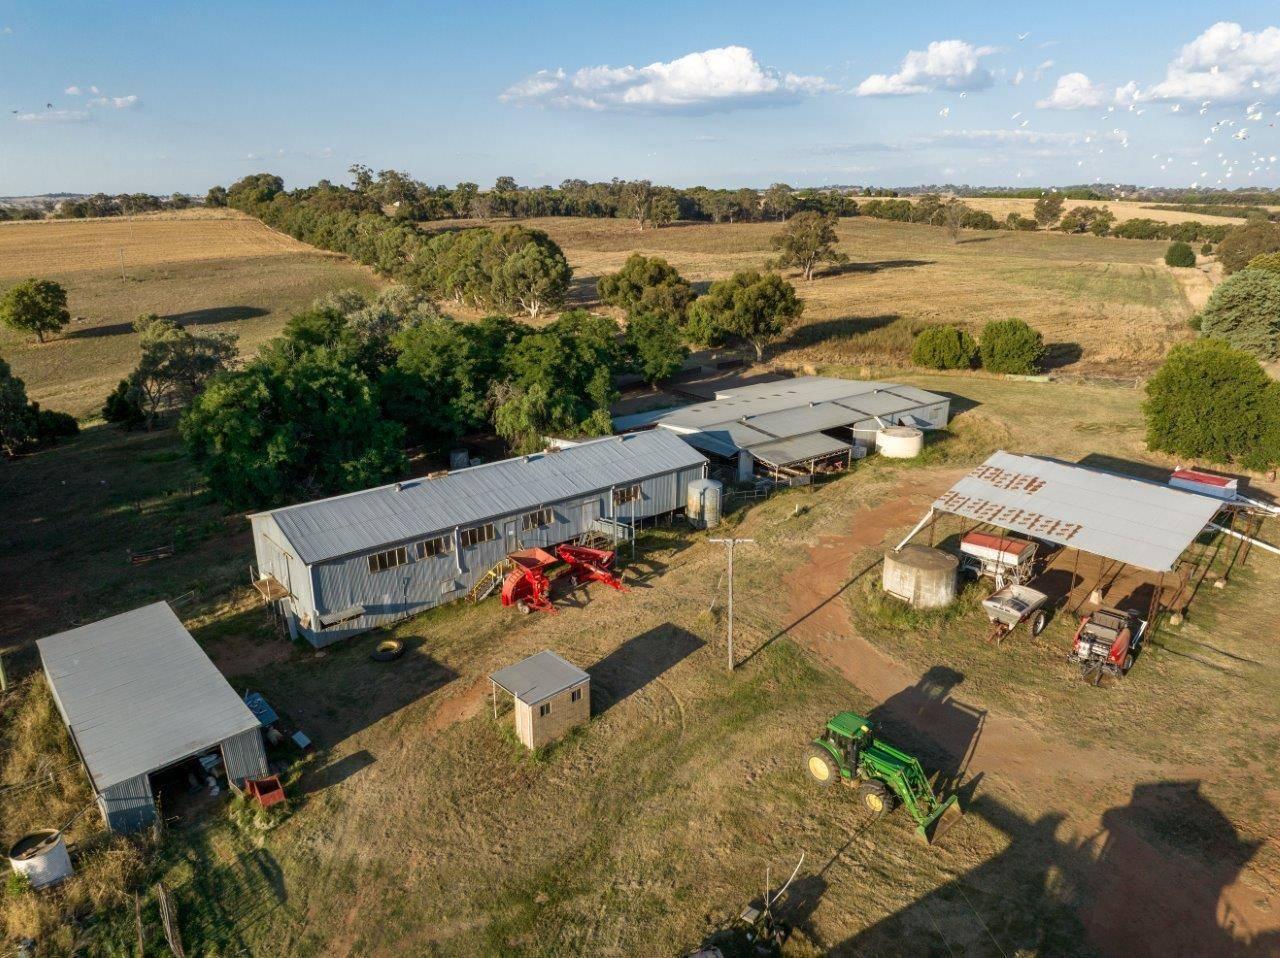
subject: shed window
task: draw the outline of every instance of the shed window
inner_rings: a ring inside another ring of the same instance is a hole
[[[398,547],[393,549],[371,555],[368,558],[369,569],[371,573],[385,571],[408,562],[407,547]]]
[[[623,488],[618,488],[613,491],[613,502],[615,506],[626,503],[638,500],[640,497],[640,487],[638,484]]]
[[[525,514],[522,518],[522,531],[528,531],[552,525],[553,517],[552,510],[548,507],[544,507],[530,513]]]
[[[441,536],[419,542],[417,546],[417,558],[424,559],[452,553],[452,537],[446,536]]]
[[[582,689],[578,688],[579,689],[574,689],[571,693],[571,702],[577,702],[581,699]]]
[[[544,717],[550,714],[551,710],[551,702],[547,702],[539,705],[539,717]]]
[[[490,541],[496,538],[496,531],[492,522],[481,526],[462,530],[460,534],[461,545],[465,548],[474,546],[480,543]]]

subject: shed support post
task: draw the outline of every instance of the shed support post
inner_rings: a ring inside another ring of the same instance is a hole
[[[935,517],[935,510],[931,507],[928,512],[907,535],[894,549],[895,552],[899,551],[928,523]]]

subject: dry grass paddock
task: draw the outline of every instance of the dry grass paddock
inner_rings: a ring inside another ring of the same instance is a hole
[[[1151,371],[1173,342],[1193,335],[1186,322],[1193,310],[1174,273],[1160,261],[1168,243],[1064,235],[1050,232],[966,232],[954,243],[942,228],[863,218],[844,218],[838,226],[840,249],[850,257],[850,264],[818,275],[810,282],[791,276],[806,307],[800,322],[770,353],[782,362],[840,362],[907,365],[914,334],[930,323],[954,323],[978,332],[986,321],[1020,316],[1041,331],[1050,347],[1050,366],[1088,375],[1131,376]],[[602,274],[617,270],[632,251],[664,257],[700,288],[737,270],[764,268],[772,255],[770,239],[781,228],[775,223],[729,224],[688,224],[641,231],[630,221],[548,218],[529,221],[529,225],[545,230],[562,246],[574,270],[573,304],[597,308],[595,285]],[[470,221],[432,225],[440,229],[476,224]]]
[[[234,211],[194,210],[126,218],[62,221],[23,221],[0,224],[0,288],[29,276],[55,280],[66,286],[72,321],[57,337],[41,345],[0,326],[0,353],[26,383],[29,395],[49,407],[82,416],[95,414],[114,385],[137,364],[137,341],[131,325],[141,314],[156,313],[189,326],[239,333],[242,351],[252,352],[260,343],[278,333],[289,314],[328,292],[347,287],[370,289],[379,284],[370,272],[342,257],[317,251]]]
[[[1114,200],[1096,201],[1065,199],[1064,204],[1064,214],[1077,207],[1089,206],[1107,209],[1115,215],[1117,222],[1132,219],[1149,219],[1162,223],[1179,223],[1194,220],[1209,225],[1239,225],[1247,219],[1242,213],[1239,217],[1155,209],[1159,205],[1172,205],[1149,201]],[[1011,213],[1015,212],[1031,218],[1036,200],[1029,198],[965,198],[964,202],[975,209],[990,213],[998,219],[1003,220]]]

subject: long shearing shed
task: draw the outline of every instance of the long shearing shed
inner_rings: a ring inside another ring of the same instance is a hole
[[[166,603],[160,602],[39,640],[37,645],[52,695],[90,777],[103,816],[110,828],[124,832],[149,824],[157,814],[150,775],[190,757],[221,750],[227,777],[236,782],[266,774],[267,765],[259,722]]]
[[[259,590],[281,607],[292,631],[319,647],[463,597],[491,568],[517,549],[566,543],[604,523],[628,526],[684,508],[688,483],[705,475],[707,459],[671,433],[657,431],[591,440],[563,448],[252,515]]]

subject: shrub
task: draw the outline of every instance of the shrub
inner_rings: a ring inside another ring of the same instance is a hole
[[[1214,254],[1214,244],[1211,242],[1205,242],[1202,246],[1200,251],[1202,255],[1208,256]]]
[[[128,432],[143,427],[147,421],[147,416],[143,406],[141,392],[130,377],[121,380],[113,391],[107,398],[102,409],[102,414],[105,421],[119,426]]]
[[[662,312],[682,321],[689,303],[694,297],[692,286],[665,260],[659,257],[648,258],[638,253],[632,253],[619,272],[602,276],[598,284],[598,293],[602,302],[620,307],[630,312],[654,313]]]
[[[933,369],[971,369],[978,352],[978,347],[972,336],[957,327],[946,325],[936,325],[926,329],[917,336],[912,347],[911,359],[914,364]]]
[[[1020,319],[1012,318],[1008,320],[989,322],[982,330],[979,343],[982,366],[992,372],[1020,375],[1031,375],[1039,372],[1045,349],[1042,336]]]
[[[1261,270],[1280,273],[1280,252],[1275,253],[1261,254],[1250,260],[1247,267],[1250,270]]]
[[[1217,247],[1217,255],[1225,270],[1229,274],[1245,269],[1251,260],[1260,254],[1274,253],[1280,251],[1280,225],[1261,220],[1253,220],[1241,226],[1230,228]]]
[[[1215,288],[1200,315],[1202,336],[1222,340],[1263,360],[1280,358],[1280,273],[1262,269],[1247,269],[1232,275]]]
[[[1173,347],[1159,371],[1147,382],[1144,409],[1147,425],[1147,444],[1150,449],[1222,463],[1238,461],[1247,469],[1263,470],[1280,462],[1280,384],[1271,380],[1254,357],[1223,342],[1205,339]]]
[[[1187,243],[1179,241],[1173,243],[1168,249],[1164,257],[1165,265],[1172,267],[1194,267],[1196,263],[1196,257],[1194,251]]]

